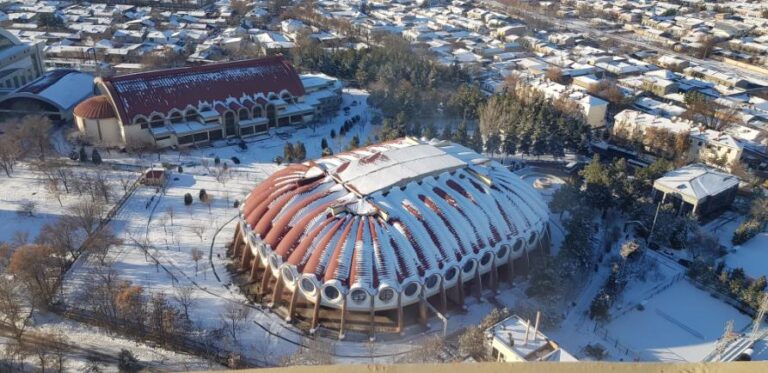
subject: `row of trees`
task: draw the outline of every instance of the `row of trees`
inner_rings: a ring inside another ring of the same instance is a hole
[[[5,133],[0,137],[0,167],[8,177],[11,177],[14,171],[14,167],[18,161],[31,157],[37,158],[41,162],[46,161],[50,153],[50,131],[52,127],[52,123],[48,117],[36,115],[32,115],[17,119],[10,119],[0,124],[0,130]]]
[[[737,227],[732,238],[732,243],[736,245],[743,244],[764,230],[766,223],[768,220],[768,197],[761,197],[753,200],[747,219]]]
[[[756,310],[758,309],[766,286],[766,276],[761,276],[753,280],[747,278],[742,268],[736,268],[729,271],[725,267],[723,261],[716,265],[700,260],[696,260],[688,269],[688,276],[706,286],[712,287],[722,294],[725,294],[739,301],[746,306]]]
[[[586,151],[589,144],[590,130],[584,119],[581,109],[572,102],[564,98],[553,100],[548,99],[532,88],[512,82],[502,94],[492,96],[479,111],[479,131],[486,140],[491,140],[490,153],[502,152],[507,154],[522,153],[528,155],[540,155],[549,154],[555,157],[562,157],[566,149],[581,152]]]

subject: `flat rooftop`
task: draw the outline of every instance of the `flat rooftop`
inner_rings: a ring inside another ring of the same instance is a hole
[[[435,146],[424,144],[391,149],[375,153],[369,156],[352,160],[338,167],[332,175],[338,181],[357,194],[364,196],[396,186],[401,186],[431,176],[467,167],[467,162]]]

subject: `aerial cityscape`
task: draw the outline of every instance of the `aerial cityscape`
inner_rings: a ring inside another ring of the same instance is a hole
[[[596,363],[725,363],[768,372],[768,269],[768,1],[640,0],[101,0],[92,1],[0,0],[0,372],[173,372],[334,365],[464,364],[504,364],[549,362],[555,366]]]

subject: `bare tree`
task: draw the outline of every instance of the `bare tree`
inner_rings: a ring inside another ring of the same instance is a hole
[[[48,117],[41,115],[30,115],[23,118],[19,126],[21,145],[27,147],[31,152],[36,153],[41,161],[45,161],[51,145],[50,140],[50,134],[52,126],[52,122]]]
[[[11,329],[16,340],[20,340],[28,324],[29,316],[33,310],[32,306],[24,296],[24,292],[21,285],[9,277],[4,276],[0,276],[0,321]]]
[[[7,133],[0,137],[0,166],[9,178],[13,174],[15,164],[22,155],[22,150],[20,144],[12,134]]]
[[[192,259],[195,263],[195,275],[197,275],[198,271],[198,266],[199,262],[204,256],[204,252],[201,250],[197,248],[193,248],[190,253]]]
[[[174,225],[174,221],[173,220],[175,213],[174,209],[172,206],[168,206],[166,209],[166,214],[169,218],[172,226]]]
[[[68,209],[67,219],[71,219],[72,223],[79,228],[84,230],[89,237],[99,225],[105,212],[105,208],[104,205],[94,202],[82,201]]]
[[[189,319],[189,309],[192,307],[196,300],[195,287],[190,285],[175,285],[174,288],[173,298],[181,307],[187,320]]]
[[[193,225],[191,228],[192,232],[199,238],[202,243],[203,241],[203,236],[206,230],[206,226],[201,223],[200,223]]]
[[[39,307],[45,307],[50,304],[63,277],[65,264],[59,252],[53,248],[47,245],[26,245],[17,249],[12,255],[8,268],[9,272],[15,275],[27,289],[31,297],[32,302]]]
[[[225,307],[225,309],[222,315],[222,319],[223,325],[228,334],[232,337],[233,340],[237,341],[237,334],[250,314],[250,308],[242,304],[234,302],[229,302]]]
[[[22,215],[30,217],[34,216],[37,206],[37,202],[30,200],[21,200],[19,207],[18,205],[18,210],[17,212]]]

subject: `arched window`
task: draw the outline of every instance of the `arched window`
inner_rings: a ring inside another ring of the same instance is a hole
[[[241,122],[249,119],[249,113],[247,109],[240,109],[239,112],[239,121],[241,121]]]
[[[170,116],[170,122],[173,123],[180,123],[184,121],[184,118],[183,118],[181,113],[177,111],[174,111]]]
[[[261,106],[254,106],[253,111],[253,118],[258,118],[263,117],[263,110]]]
[[[191,108],[186,111],[185,118],[187,122],[191,122],[196,121],[198,120],[199,116],[198,112],[194,109]]]
[[[150,120],[150,126],[153,128],[163,127],[164,125],[164,119],[162,116],[158,115],[154,115]]]
[[[134,122],[135,124],[140,126],[141,129],[147,129],[148,127],[148,123],[146,119],[142,118],[137,118]]]

